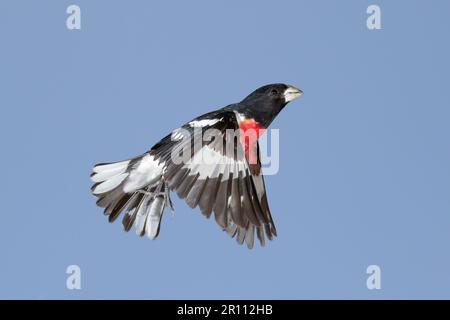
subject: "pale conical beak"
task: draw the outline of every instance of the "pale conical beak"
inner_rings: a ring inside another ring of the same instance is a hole
[[[303,91],[295,87],[291,86],[290,86],[285,90],[284,95],[284,96],[286,103],[296,99],[296,98],[300,97],[303,93]]]

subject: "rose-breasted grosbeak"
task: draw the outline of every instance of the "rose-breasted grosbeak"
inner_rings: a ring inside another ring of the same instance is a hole
[[[172,190],[192,208],[199,207],[203,215],[209,218],[213,211],[216,222],[232,237],[236,236],[237,242],[242,244],[245,240],[249,249],[253,247],[255,232],[262,246],[264,246],[264,232],[270,241],[276,234],[276,229],[269,209],[261,167],[257,139],[286,105],[301,95],[302,91],[294,87],[283,84],[272,84],[261,87],[253,92],[240,102],[203,115],[175,130],[142,155],[120,162],[96,164],[90,177],[94,183],[91,189],[92,193],[98,198],[97,203],[112,222],[124,211],[122,222],[125,230],[129,231],[134,223],[138,235],[147,234],[150,239],[158,237],[163,210],[168,206],[172,207],[169,195]],[[213,137],[204,138],[211,132]]]

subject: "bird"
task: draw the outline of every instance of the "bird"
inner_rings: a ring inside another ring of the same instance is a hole
[[[258,139],[287,104],[302,95],[303,91],[293,86],[281,83],[276,83],[262,86],[251,93],[240,102],[231,104],[200,116],[172,131],[143,154],[122,161],[95,164],[90,177],[93,183],[91,193],[97,198],[96,204],[103,209],[110,222],[114,222],[123,212],[122,223],[124,230],[128,232],[134,225],[138,236],[146,235],[153,240],[158,237],[163,213],[166,208],[174,210],[170,195],[174,192],[192,208],[198,207],[203,215],[208,219],[213,215],[218,225],[241,245],[245,242],[249,250],[253,248],[256,236],[261,246],[265,246],[265,238],[271,240],[278,235],[269,207],[261,164]]]

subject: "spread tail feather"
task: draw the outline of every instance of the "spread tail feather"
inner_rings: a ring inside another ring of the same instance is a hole
[[[157,177],[144,186],[140,185],[140,181],[136,182],[133,178],[133,170],[141,170],[145,166],[149,167],[148,164],[150,160],[147,155],[130,160],[113,163],[101,164],[94,166],[91,179],[94,183],[91,189],[92,193],[98,198],[97,203],[98,206],[104,208],[104,213],[108,216],[109,222],[115,221],[120,214],[124,212],[122,223],[125,231],[129,231],[134,224],[136,228],[136,233],[140,236],[146,235],[153,240],[158,236],[164,209],[170,202],[168,190],[166,184],[158,172],[156,172],[157,167],[151,167],[153,177]]]

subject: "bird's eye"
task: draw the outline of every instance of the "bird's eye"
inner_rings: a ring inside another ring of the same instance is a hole
[[[275,89],[272,89],[270,93],[272,95],[277,95],[278,93],[279,92]]]

